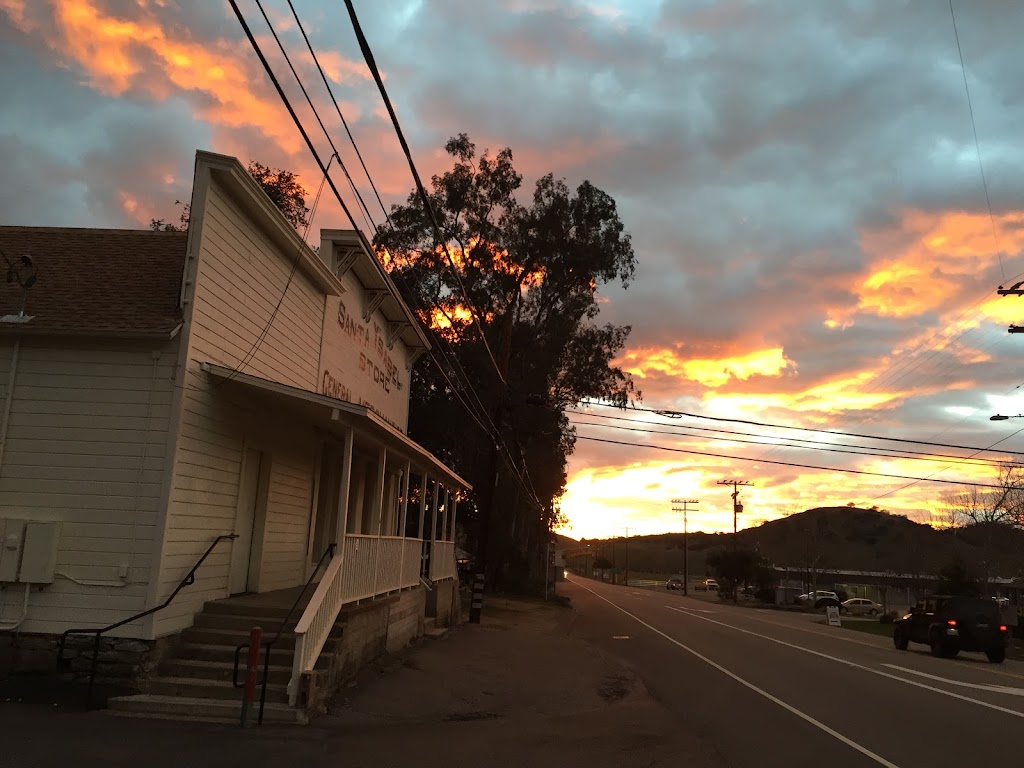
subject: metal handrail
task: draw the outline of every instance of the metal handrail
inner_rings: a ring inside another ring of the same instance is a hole
[[[92,659],[89,675],[89,682],[86,697],[86,707],[92,706],[94,685],[101,636],[105,633],[160,611],[171,603],[184,587],[194,585],[196,572],[221,540],[233,540],[239,537],[236,533],[219,535],[168,597],[159,605],[120,621],[101,628],[81,628],[69,629],[62,633],[58,646],[57,666],[59,671],[64,661],[64,654],[67,638],[73,634],[95,634]]]
[[[264,713],[271,650],[280,637],[306,592],[323,565],[332,558],[336,550],[337,544],[331,542],[320,558],[285,617],[279,625],[273,637],[268,640],[261,641],[261,647],[265,648],[263,668],[260,684],[261,689],[259,710],[257,724],[262,725]],[[248,648],[248,643],[236,646],[234,657],[234,664],[232,681],[235,688],[241,688],[245,687],[245,682],[238,679],[241,654],[243,650]]]

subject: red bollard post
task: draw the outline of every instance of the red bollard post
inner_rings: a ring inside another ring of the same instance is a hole
[[[250,716],[255,696],[258,676],[262,636],[262,630],[258,625],[251,628],[246,665],[246,675],[240,719],[241,727],[250,727],[252,723]]]

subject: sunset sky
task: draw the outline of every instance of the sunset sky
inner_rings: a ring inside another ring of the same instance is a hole
[[[571,414],[580,435],[639,446],[579,440],[562,506],[574,538],[681,530],[671,498],[700,499],[691,529],[732,529],[730,491],[717,480],[745,478],[743,526],[821,505],[874,504],[924,522],[933,518],[949,485],[778,465],[771,461],[934,479],[992,482],[999,453],[981,453],[965,464],[910,453],[970,456],[974,452],[658,415],[659,410],[1024,452],[1024,420],[989,421],[991,414],[1024,414],[1024,336],[1007,334],[1008,324],[1024,323],[1024,297],[998,297],[995,288],[1024,278],[1024,58],[1019,53],[1024,4],[1007,0],[958,0],[954,5],[977,134],[976,143],[948,0],[851,2],[594,0],[357,0],[356,6],[423,176],[448,167],[441,148],[448,137],[464,130],[481,148],[510,146],[528,184],[550,170],[573,186],[586,178],[615,197],[638,254],[637,278],[628,288],[603,291],[601,320],[633,326],[621,365],[634,375],[646,411],[619,412],[598,406]],[[319,174],[225,0],[0,0],[0,146],[5,182],[0,188],[0,224],[133,227],[176,216],[175,199],[189,199],[195,149],[207,149],[296,171],[312,191]],[[339,0],[294,0],[386,204],[404,199],[413,183]],[[263,2],[343,151],[351,152],[284,0]],[[295,104],[301,97],[253,1],[238,1]],[[336,202],[325,195],[313,228],[348,226]],[[885,448],[896,458],[829,452],[827,443]],[[804,449],[767,444],[782,437],[823,441]],[[652,446],[725,455],[720,458],[661,450]]]

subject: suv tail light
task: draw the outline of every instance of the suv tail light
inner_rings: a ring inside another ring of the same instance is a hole
[[[1007,625],[1000,625],[999,627],[999,631],[1002,632],[1007,632],[1008,628],[1007,629]]]
[[[956,619],[951,619],[947,621],[948,626],[952,627],[956,627],[957,623]]]

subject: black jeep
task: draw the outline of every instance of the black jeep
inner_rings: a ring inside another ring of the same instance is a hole
[[[1007,626],[1003,623],[997,602],[991,598],[948,596],[931,596],[894,623],[893,639],[896,649],[906,650],[910,642],[929,645],[932,655],[939,657],[955,657],[961,650],[984,652],[991,663],[1002,663],[1005,658],[1008,639]]]

